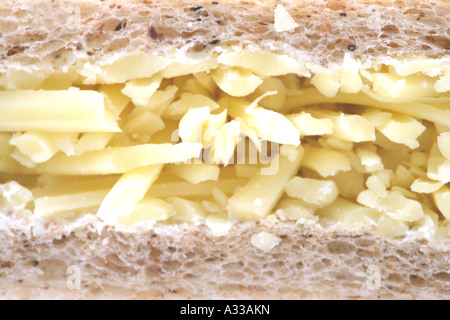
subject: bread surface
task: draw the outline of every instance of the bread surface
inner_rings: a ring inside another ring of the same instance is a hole
[[[450,299],[450,239],[445,239],[437,243],[415,238],[387,239],[374,235],[370,229],[352,233],[341,228],[328,229],[323,227],[279,220],[271,216],[265,219],[238,223],[225,235],[215,235],[204,225],[159,226],[144,232],[122,232],[105,225],[91,214],[73,224],[54,221],[23,221],[11,212],[2,212],[0,227],[0,297],[10,299],[95,299],[104,298],[129,299],[228,298],[257,299],[386,299]],[[1,1],[0,6],[0,71],[5,72],[11,68],[36,72],[47,69],[59,70],[82,59],[100,63],[106,59],[137,51],[150,52],[159,55],[172,55],[178,50],[194,55],[209,55],[217,46],[234,45],[267,49],[292,56],[312,66],[331,67],[342,62],[345,53],[350,51],[366,65],[375,65],[392,58],[410,59],[425,57],[449,61],[450,2],[444,1],[194,1],[91,1]],[[300,26],[288,32],[276,32],[274,28],[274,8],[281,2]],[[264,231],[280,237],[281,242],[267,253],[251,245],[251,235]],[[81,288],[70,289],[70,265],[80,269]],[[371,286],[373,270],[379,271],[379,286]]]
[[[394,56],[446,58],[450,49],[448,13],[450,9],[450,1],[417,1],[413,0],[399,1],[267,1],[191,1],[110,1],[40,1],[2,1],[0,8],[1,21],[0,26],[0,71],[12,66],[31,69],[51,67],[57,68],[71,63],[78,57],[89,58],[96,60],[125,51],[142,50],[168,55],[169,49],[177,48],[194,53],[211,50],[216,44],[239,44],[244,47],[253,45],[279,52],[283,52],[312,63],[325,66],[342,61],[345,52],[352,51],[355,57],[370,65]],[[274,28],[274,8],[282,3],[299,26],[290,32],[276,32]]]
[[[39,226],[19,226],[10,229],[12,234],[1,233],[2,253],[0,262],[2,272],[0,298],[40,299],[266,299],[449,299],[449,243],[442,243],[440,247],[430,246],[426,240],[414,241],[397,241],[375,236],[368,230],[360,232],[350,232],[340,229],[326,230],[318,226],[277,220],[272,218],[238,224],[225,235],[215,235],[205,226],[194,227],[183,225],[159,228],[143,233],[122,233],[103,225],[94,217],[87,217],[75,226],[63,226],[51,223]],[[258,249],[251,244],[251,236],[266,231],[282,239],[279,244],[267,252]],[[78,290],[72,278],[75,273],[71,266],[78,268],[80,284]]]

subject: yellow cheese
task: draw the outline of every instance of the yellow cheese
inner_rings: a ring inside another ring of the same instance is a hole
[[[438,93],[450,91],[450,67],[448,68],[446,68],[445,72],[436,82],[434,86],[434,88]]]
[[[371,176],[367,178],[366,184],[367,188],[373,192],[378,196],[382,197],[386,197],[388,194],[386,187],[380,178],[376,175],[371,175]]]
[[[5,206],[9,209],[14,211],[14,213],[20,215],[30,202],[34,201],[32,192],[15,181],[9,181],[0,185],[0,206],[3,210]]]
[[[289,95],[294,95],[298,94],[298,91],[301,87],[302,78],[297,75],[293,73],[289,73],[289,74],[278,76],[277,78],[281,80],[285,86],[286,88],[286,94]]]
[[[208,107],[211,112],[219,108],[219,105],[213,100],[203,95],[199,94],[195,94],[183,93],[181,98],[171,103],[169,107],[165,110],[163,114],[163,118],[168,119],[175,120],[179,120],[191,109],[195,109],[204,107]]]
[[[416,151],[415,151],[411,153],[411,154],[410,160],[411,166],[420,169],[425,169],[427,165],[428,159],[428,154],[424,152]]]
[[[237,177],[242,178],[252,178],[256,175],[257,175],[260,169],[260,167],[255,165],[240,164],[236,164],[234,167],[236,174]]]
[[[98,208],[109,191],[107,188],[102,190],[89,191],[70,194],[47,196],[36,198],[34,202],[35,203],[34,216],[48,218],[58,214],[71,213],[87,209]]]
[[[170,197],[165,200],[170,203],[174,206],[176,211],[176,215],[171,219],[176,222],[180,222],[197,223],[204,220],[207,216],[207,214],[200,204],[198,202],[177,197]]]
[[[170,164],[166,166],[166,171],[170,172],[179,177],[191,183],[196,184],[201,182],[210,180],[217,181],[219,177],[219,167],[216,165],[202,163],[192,164]]]
[[[120,115],[129,103],[131,99],[120,91],[123,89],[124,85],[120,84],[114,84],[112,85],[102,85],[98,91],[103,94],[105,98],[104,100],[106,109],[111,113],[115,120],[120,120]]]
[[[24,154],[17,149],[16,149],[9,155],[21,165],[28,168],[35,168],[37,165],[37,163],[32,160],[31,159],[28,155]]]
[[[206,156],[203,160],[207,163],[211,163],[228,165],[233,158],[235,148],[239,141],[239,137],[241,132],[240,127],[240,122],[234,120],[223,125],[221,129],[217,131],[214,140],[211,151],[211,157]]]
[[[218,63],[227,66],[240,67],[250,69],[263,78],[273,76],[285,75],[290,73],[308,76],[309,73],[304,64],[302,64],[297,60],[286,55],[278,54],[268,51],[254,50],[256,51],[249,50],[240,52],[227,50],[220,54],[218,58]]]
[[[265,140],[283,144],[287,144],[297,146],[300,144],[300,133],[285,116],[279,113],[261,108],[255,108],[251,113],[243,116],[243,118],[248,125],[256,129],[259,137]]]
[[[149,78],[169,65],[171,61],[168,59],[157,56],[147,53],[138,53],[121,57],[110,63],[101,67],[97,75],[95,74],[97,83],[123,83],[128,80],[142,78]],[[89,64],[80,74],[89,76],[90,71]]]
[[[298,147],[299,152],[295,161],[291,161],[283,156],[276,156],[279,161],[278,171],[274,174],[265,175],[260,174],[251,179],[243,188],[238,191],[229,199],[227,208],[229,214],[236,217],[240,217],[248,219],[258,219],[264,217],[270,213],[284,192],[285,185],[296,173],[301,163],[303,156],[303,147]],[[271,186],[269,189],[267,186]]]
[[[290,121],[283,115],[274,111],[265,109],[260,107],[248,108],[250,104],[244,99],[236,99],[230,100],[229,109],[230,116],[242,118],[248,126],[256,130],[258,137],[264,140],[270,141],[282,144],[289,144],[297,146],[300,144],[300,133]]]
[[[354,94],[359,92],[363,88],[363,83],[359,74],[359,69],[360,71],[361,66],[349,53],[345,53],[344,58],[342,69],[340,72],[340,80],[339,78],[340,86],[340,91],[346,93],[350,93]]]
[[[105,149],[105,148],[113,137],[113,133],[85,133],[81,135],[81,136],[75,144],[73,148],[74,154],[69,154],[65,152],[67,156],[74,155],[80,155],[88,151],[101,150]]]
[[[213,201],[205,200],[201,200],[200,203],[203,209],[210,214],[217,214],[221,212],[222,210],[220,206],[216,203]]]
[[[279,153],[283,156],[287,157],[288,160],[293,161],[297,158],[299,150],[294,146],[290,145],[281,145],[279,148]],[[274,149],[273,151],[275,151]]]
[[[184,181],[176,181],[156,182],[149,190],[148,195],[154,197],[160,198],[161,197],[181,197],[194,198],[210,196],[212,188],[217,188],[224,192],[227,195],[232,195],[236,188],[245,185],[248,179],[238,178],[221,178],[217,181],[206,181],[194,184]]]
[[[366,169],[365,168],[361,163],[361,159],[357,156],[353,150],[349,151],[350,150],[341,150],[337,149],[336,151],[338,151],[345,155],[352,169],[360,173],[366,173]],[[324,148],[326,149],[330,149],[330,147],[328,146]]]
[[[315,179],[298,177],[294,177],[286,183],[286,193],[291,197],[302,199],[303,201],[317,205],[320,207],[324,207],[334,202],[337,197],[339,193],[338,189],[334,181],[330,180],[319,180]]]
[[[394,185],[407,189],[409,189],[414,180],[414,175],[404,166],[400,164],[399,164],[396,169],[394,175],[392,175],[391,179],[392,185]]]
[[[133,211],[129,214],[118,217],[117,221],[118,225],[122,226],[126,228],[130,228],[134,227],[148,223],[151,225],[157,221],[167,220],[172,217],[176,215],[176,211],[175,206],[162,199],[154,198],[145,198],[137,203]]]
[[[401,97],[415,98],[426,97],[435,95],[434,85],[434,81],[427,77],[417,74],[404,77],[394,75],[390,73],[373,73],[373,90],[374,92],[383,96],[395,98],[403,98]]]
[[[161,75],[165,78],[170,78],[198,73],[211,70],[217,68],[217,56],[218,55],[214,54],[208,57],[200,59],[195,59],[192,57],[178,57],[168,65],[161,71]]]
[[[378,219],[379,214],[375,210],[365,207],[342,198],[339,196],[333,204],[317,210],[315,214],[322,219],[336,223],[343,226],[348,230],[353,230],[355,231],[360,230],[365,227],[369,227],[375,223]]]
[[[221,113],[217,114],[212,114],[208,119],[203,134],[203,138],[202,142],[204,147],[205,148],[209,146],[214,142],[215,138],[216,135],[219,134],[219,130],[225,125],[227,118],[227,109],[224,109]]]
[[[418,194],[410,191],[408,188],[400,187],[402,186],[396,186],[395,185],[391,186],[391,192],[397,192],[407,198],[418,201],[419,199],[420,201]],[[422,208],[423,210],[423,207]]]
[[[198,72],[193,74],[194,77],[198,82],[210,95],[214,96],[217,90],[217,87],[210,74],[205,72]]]
[[[337,186],[339,191],[339,195],[347,199],[356,200],[359,193],[365,189],[364,185],[364,181],[365,177],[362,173],[355,170],[350,170],[352,171],[339,172],[334,176],[329,177],[329,179],[334,181]]]
[[[318,135],[322,135],[331,134],[333,131],[333,122],[329,119],[325,118],[321,119],[314,118],[310,113],[303,112],[298,114],[289,115],[288,118],[300,132],[301,136]]]
[[[288,12],[283,5],[279,4],[278,4],[274,12],[274,27],[277,32],[281,32],[293,30],[299,26]]]
[[[319,140],[319,144],[323,145],[326,148],[330,148],[340,150],[344,150],[348,151],[353,150],[354,146],[354,142],[350,141],[345,141],[338,139],[333,136],[330,136],[325,139],[321,138]]]
[[[140,105],[135,107],[130,113],[129,117],[135,117],[141,113],[147,111],[149,111],[159,115],[162,115],[173,101],[178,90],[177,86],[170,85],[165,88],[165,90],[156,90],[153,94],[149,99],[147,105]]]
[[[376,127],[380,127],[386,123],[386,122],[392,118],[393,114],[389,112],[385,112],[380,110],[374,109],[363,114],[363,116],[367,119]]]
[[[149,188],[158,177],[164,165],[154,165],[152,166],[147,166],[134,169],[125,173],[122,176],[108,193],[102,203],[97,213],[97,216],[108,224],[114,225],[118,222],[120,217],[126,216],[133,212],[136,208],[136,204],[143,199]],[[142,215],[141,210],[136,213]]]
[[[141,143],[148,143],[153,134],[164,129],[165,127],[164,121],[162,120],[160,116],[153,112],[149,111],[145,111],[132,118],[131,117],[122,125],[123,131],[129,135],[133,139]]]
[[[447,183],[450,182],[450,160],[447,159],[442,157],[430,157],[428,161],[427,175],[430,179],[443,182],[443,183]]]
[[[0,87],[9,90],[31,90],[38,89],[42,85],[48,74],[46,71],[30,70],[17,69],[13,67],[9,67],[6,71],[0,78]],[[54,90],[58,88],[52,88]]]
[[[403,222],[399,220],[393,219],[387,216],[382,216],[378,221],[377,229],[376,230],[378,234],[382,236],[394,238],[397,237],[404,235],[409,228],[408,225]]]
[[[259,249],[263,251],[268,252],[274,247],[278,245],[281,241],[282,240],[278,237],[277,237],[272,234],[265,232],[261,232],[257,234],[256,234],[251,237],[251,241],[252,245]]]
[[[216,203],[213,201],[205,200],[201,200],[200,203],[203,209],[209,214],[220,214],[222,210],[220,206]]]
[[[96,212],[106,223],[126,228],[150,228],[156,223],[185,223],[206,224],[214,234],[223,235],[236,221],[263,218],[275,212],[270,218],[339,226],[351,230],[367,228],[385,236],[396,237],[415,233],[427,236],[441,233],[450,219],[449,205],[450,159],[450,127],[448,71],[432,59],[424,59],[422,64],[392,61],[386,66],[366,70],[351,53],[345,53],[342,66],[334,68],[317,67],[312,74],[298,59],[268,51],[215,46],[212,55],[181,55],[173,60],[145,53],[136,53],[95,65],[89,61],[78,61],[72,66],[58,70],[19,71],[12,67],[0,76],[0,181],[17,180],[33,190],[8,184],[0,184],[0,205],[29,216],[33,207],[37,218],[75,219],[88,212]],[[296,24],[281,4],[275,11],[275,31],[285,32],[296,28]],[[251,241],[264,251],[278,244],[279,238],[266,234],[254,235]]]
[[[435,181],[423,178],[417,178],[411,185],[411,189],[413,192],[422,193],[432,193],[440,189],[444,184],[444,183],[439,181]]]
[[[416,139],[425,131],[426,127],[418,121],[412,117],[407,115],[398,115],[396,114],[382,125],[378,129],[389,139],[394,142],[404,144],[408,146],[409,148],[414,149],[418,147],[419,143]]]
[[[335,96],[339,90],[341,85],[339,80],[339,76],[336,74],[330,73],[332,74],[315,74],[311,79],[311,84],[312,84],[316,87],[318,91],[326,97],[331,98]]]
[[[396,190],[389,192],[387,196],[383,197],[378,196],[377,194],[370,190],[365,190],[359,194],[357,200],[359,203],[371,208],[375,209],[385,214],[391,218],[401,221],[408,222],[412,222],[421,219],[424,215],[422,206],[418,201],[406,198],[403,194]]]
[[[406,77],[413,74],[422,73],[429,76],[434,76],[439,75],[439,70],[441,70],[443,64],[445,65],[446,60],[428,58],[422,57],[423,58],[418,57],[410,58],[406,58],[401,60],[397,59],[390,62],[389,67],[389,72],[395,75]]]
[[[163,78],[160,74],[156,74],[151,78],[135,79],[127,81],[124,88],[120,91],[124,94],[132,99],[131,100],[136,106],[143,105],[147,105],[151,97],[156,91],[159,87]]]
[[[332,119],[334,126],[333,131],[333,135],[338,138],[345,141],[352,141],[356,142],[369,141],[374,141],[375,137],[374,128],[371,123],[361,116],[357,115],[346,115],[342,114],[338,117],[333,117]]]
[[[276,214],[282,221],[287,220],[295,220],[305,224],[313,224],[318,221],[318,217],[313,214],[312,210],[299,205],[289,205],[281,209],[276,210]]]
[[[312,115],[318,117],[331,120],[333,123],[333,131],[332,135],[336,138],[345,141],[361,142],[366,141],[375,141],[375,128],[373,124],[363,116],[359,115],[339,113],[334,111],[322,110],[308,110]]]
[[[183,117],[180,121],[179,126],[179,130],[178,134],[183,142],[196,143],[202,143],[203,132],[203,128],[206,124],[210,116],[210,109],[207,107],[198,108],[189,110]]]
[[[241,131],[242,136],[248,138],[249,140],[249,152],[254,152],[255,147],[256,149],[257,150],[261,150],[261,145],[262,141],[259,139],[257,131],[253,128],[250,127],[245,121],[245,120],[238,116],[234,119],[240,123]],[[254,162],[250,164],[256,164],[256,162]],[[246,140],[242,141],[245,142]]]
[[[10,139],[12,138],[12,134],[8,133],[0,133],[0,172],[7,172],[12,173],[21,171],[21,165],[15,160],[11,156],[15,149],[15,147],[9,144]]]
[[[376,149],[372,151],[369,147],[363,148],[365,147],[361,147],[356,149],[356,153],[357,155],[360,159],[361,160],[361,164],[365,167],[365,171],[368,172],[372,172],[379,171],[384,169],[384,164],[383,166],[382,158],[377,154]]]
[[[37,165],[34,172],[39,173],[59,174],[68,175],[87,175],[110,174],[123,173],[135,168],[154,164],[183,162],[199,156],[201,152],[202,144],[181,143],[176,145],[168,144],[150,144],[122,147],[113,147],[102,150],[98,150],[86,152],[79,156],[69,156],[59,153],[47,162]]]
[[[269,92],[274,92],[274,94],[265,97],[258,101],[258,104],[263,107],[274,111],[281,110],[284,104],[286,96],[286,87],[281,79],[273,77],[269,77],[264,79],[262,83],[255,89],[253,93],[249,95],[250,100],[254,100]]]
[[[438,146],[440,151],[443,156],[450,160],[450,132],[446,132],[440,134],[437,139]]]
[[[227,214],[221,213],[217,213],[215,214],[210,214],[205,220],[205,224],[209,229],[212,234],[217,237],[224,236],[226,236],[229,232],[232,226],[236,223],[236,219],[231,218],[226,215]]]
[[[35,198],[41,198],[47,196],[55,196],[81,193],[89,191],[95,191],[110,190],[115,184],[121,175],[86,176],[78,176],[78,177],[63,175],[48,175],[44,174],[44,175],[39,176],[36,187],[32,188],[31,190]],[[104,196],[98,204],[99,207],[103,200]],[[106,197],[107,192],[105,194]]]
[[[74,83],[78,76],[74,68],[70,68],[67,70],[63,70],[54,72],[47,77],[42,83],[39,88],[45,90],[62,90],[69,89]],[[32,86],[27,85],[27,89],[32,89]]]
[[[79,135],[79,133],[55,133],[51,134],[53,142],[58,149],[63,152],[67,155],[74,155],[75,153],[75,146],[77,142]],[[92,133],[90,134],[94,134],[96,133]],[[99,134],[103,134],[105,133],[101,133]],[[103,145],[102,150],[104,147]]]
[[[325,177],[337,175],[336,174],[341,171],[347,171],[351,170],[350,162],[346,156],[340,152],[328,149],[324,149],[315,147],[305,146],[305,156],[302,165],[307,168],[318,172],[321,176]]]
[[[120,130],[116,122],[109,117],[105,111],[104,98],[100,93],[88,90],[82,90],[71,89],[67,90],[43,91],[0,91],[0,131],[16,132],[21,131],[60,132],[119,132]]]
[[[283,107],[283,112],[290,112],[305,106],[326,103],[340,103],[357,105],[377,108],[388,111],[401,113],[442,125],[448,128],[448,123],[450,123],[450,113],[446,110],[433,105],[433,103],[429,101],[423,102],[421,100],[409,99],[406,103],[403,99],[399,101],[395,99],[390,101],[386,101],[378,100],[374,97],[365,94],[347,94],[339,92],[333,98],[328,98],[323,95],[315,88],[306,88],[291,97],[288,96]]]
[[[450,219],[450,188],[447,186],[445,186],[433,193],[433,196],[435,203],[439,210],[446,219]]]
[[[179,88],[180,92],[190,93],[195,94],[200,94],[209,97],[214,97],[208,89],[210,88],[205,88],[197,79],[197,78],[190,76],[181,76],[183,77],[178,77],[174,79],[173,80],[174,84]],[[213,86],[217,88],[217,86],[214,82]]]
[[[53,157],[59,150],[56,145],[51,134],[46,133],[32,132],[26,132],[28,133],[18,134],[13,136],[9,142],[10,144],[15,146],[21,153],[29,157],[29,159],[35,163],[41,163],[46,161]]]
[[[246,69],[240,68],[226,68],[228,69],[219,68],[212,72],[212,77],[215,82],[223,91],[232,96],[240,97],[245,96],[253,92],[263,81],[262,79],[254,74],[250,71]]]
[[[217,188],[214,188],[210,191],[212,192],[212,196],[214,200],[217,204],[223,208],[225,208],[228,202],[228,198],[227,196],[221,189]]]

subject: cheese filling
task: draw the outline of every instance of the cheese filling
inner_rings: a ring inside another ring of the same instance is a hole
[[[199,61],[186,59],[185,63],[141,53],[128,56],[103,65],[81,62],[67,69],[17,78],[9,72],[0,76],[0,211],[13,211],[22,218],[69,221],[86,214],[96,214],[104,223],[125,229],[150,227],[156,224],[203,223],[219,230],[227,230],[235,221],[260,219],[272,214],[280,219],[342,227],[351,230],[368,228],[381,235],[394,237],[407,235],[410,230],[428,230],[429,235],[448,235],[450,228],[450,86],[448,73],[431,75],[428,71],[386,66],[376,69],[364,69],[359,62],[347,54],[339,70],[309,73],[305,66],[289,56],[261,51],[239,52],[228,49]]]

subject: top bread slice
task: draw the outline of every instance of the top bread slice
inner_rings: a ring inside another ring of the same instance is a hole
[[[417,57],[448,58],[450,44],[448,36],[449,24],[448,18],[449,6],[448,1],[284,1],[143,1],[92,1],[2,1],[0,6],[2,17],[0,48],[0,67],[2,71],[9,67],[33,69],[68,65],[79,57],[101,60],[105,57],[135,50],[142,50],[166,56],[172,54],[174,49],[195,53],[208,51],[218,44],[249,46],[253,45],[285,53],[309,63],[325,66],[341,61],[348,50],[365,65],[372,65],[397,57],[404,59]],[[277,32],[274,27],[274,10],[281,2],[298,25],[295,29],[285,32]]]

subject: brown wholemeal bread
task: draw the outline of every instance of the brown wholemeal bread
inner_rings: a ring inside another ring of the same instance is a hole
[[[368,64],[394,56],[413,56],[446,57],[450,48],[448,33],[448,1],[290,1],[282,2],[299,26],[292,32],[276,32],[274,28],[274,9],[279,2],[275,1],[207,1],[190,2],[176,1],[60,1],[4,1],[2,5],[2,40],[1,45],[2,71],[9,65],[17,63],[23,68],[56,66],[71,63],[77,56],[97,60],[112,53],[124,50],[143,50],[164,54],[168,48],[182,48],[187,51],[198,52],[210,48],[212,42],[253,44],[276,51],[284,52],[306,59],[312,63],[327,64],[341,61],[349,46],[355,46],[354,54]]]
[[[400,242],[374,236],[368,232],[353,234],[341,230],[331,231],[292,222],[282,222],[269,219],[261,223],[249,222],[241,224],[225,236],[212,236],[206,227],[181,226],[157,229],[141,235],[116,232],[102,226],[92,217],[82,225],[50,230],[44,228],[43,233],[31,234],[30,228],[20,228],[7,235],[2,234],[2,242],[7,249],[2,252],[2,298],[42,299],[232,299],[448,299],[448,243],[440,248],[431,247],[425,240]],[[267,231],[282,238],[280,244],[267,253],[259,250],[250,243],[251,236],[262,231]],[[66,271],[70,265],[80,266],[81,290],[69,289],[67,283],[74,271]],[[370,266],[378,266],[380,271],[380,288],[370,286],[371,276]]]
[[[158,223],[151,227],[127,231],[112,226],[96,216],[96,210],[65,218],[33,218],[33,206],[16,200],[17,186],[6,182],[14,180],[32,189],[34,176],[0,170],[0,286],[0,299],[196,299],[450,299],[450,219],[438,205],[418,196],[419,201],[434,212],[431,236],[423,225],[406,224],[408,230],[394,238],[378,233],[376,223],[350,229],[344,225],[329,223],[319,213],[313,223],[306,219],[286,219],[281,206],[274,207],[271,214],[259,219],[241,219],[224,232],[215,232],[205,223]],[[384,1],[366,0],[338,1],[319,0],[289,1],[221,1],[125,1],[69,0],[44,1],[19,0],[0,2],[0,85],[3,90],[38,90],[52,71],[85,68],[88,62],[94,68],[131,53],[144,52],[171,59],[181,54],[196,58],[209,57],[231,47],[246,50],[262,49],[289,56],[303,65],[301,77],[308,78],[325,70],[339,70],[347,53],[360,62],[362,69],[379,71],[400,62],[413,64],[425,58],[439,66],[430,71],[417,68],[417,72],[445,83],[450,77],[450,2],[446,0],[434,1]],[[274,10],[280,3],[287,10],[297,25],[289,31],[275,31]],[[275,236],[276,244],[267,251],[255,245],[254,236],[263,232]],[[439,107],[448,111],[448,90],[436,99],[446,99]],[[23,84],[20,77],[29,77],[34,80]],[[73,277],[77,271],[79,287]],[[87,82],[79,87],[96,85]]]

